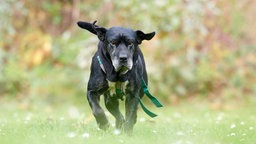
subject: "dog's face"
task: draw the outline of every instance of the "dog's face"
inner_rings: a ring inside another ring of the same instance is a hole
[[[107,52],[111,58],[112,64],[116,72],[121,72],[119,73],[124,74],[128,71],[132,69],[134,63],[133,61],[134,53],[135,53],[138,46],[144,40],[149,40],[153,38],[156,32],[152,32],[147,34],[139,30],[135,31],[134,30],[122,27],[113,27],[109,29],[95,25],[96,21],[93,23],[81,22],[81,21],[77,23],[79,27],[86,29],[92,33],[97,35],[100,41],[102,41],[105,45]]]
[[[119,72],[123,74],[132,69],[133,65],[133,55],[136,49],[138,44],[136,42],[136,33],[132,30],[126,28],[118,27],[112,27],[106,32],[105,39],[105,43],[107,46],[107,51],[110,56],[111,60],[116,72]]]

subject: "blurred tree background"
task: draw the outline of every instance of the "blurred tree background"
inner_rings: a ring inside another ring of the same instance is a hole
[[[92,22],[98,19],[98,25],[109,27],[118,25],[142,30],[146,32],[156,31],[158,33],[152,41],[142,43],[141,48],[145,55],[149,77],[149,87],[152,93],[168,104],[178,104],[181,99],[202,98],[213,102],[220,108],[224,102],[232,100],[238,101],[256,96],[256,23],[255,19],[256,11],[255,7],[256,1],[252,0],[231,0],[227,1],[215,0],[147,0],[143,1],[135,0],[125,1],[113,0],[46,0],[42,1],[24,0],[5,0],[0,2],[0,16],[1,20],[0,31],[0,100],[9,99],[20,101],[25,108],[32,107],[33,103],[40,104],[56,104],[68,101],[74,101],[84,104],[86,92],[86,86],[89,76],[89,70],[91,58],[97,47],[97,37],[77,27],[76,22],[82,20]]]

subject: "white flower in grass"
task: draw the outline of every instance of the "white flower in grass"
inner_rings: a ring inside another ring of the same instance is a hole
[[[121,131],[117,129],[116,128],[113,132],[114,135],[120,135],[121,133]]]
[[[236,126],[237,125],[233,124],[229,127],[232,129],[236,128]]]
[[[217,122],[218,120],[218,122],[223,120],[223,118],[224,114],[222,112],[221,115],[220,113],[216,119]]]
[[[80,115],[80,113],[77,107],[73,106],[68,109],[68,113],[69,117],[73,119],[77,119]]]
[[[230,136],[235,136],[236,134],[235,133],[231,133]]]
[[[143,117],[142,117],[138,120],[141,122],[145,122],[147,120]]]
[[[31,120],[31,116],[29,115],[27,115],[25,119],[25,121],[30,121]]]
[[[179,113],[177,112],[173,114],[173,117],[176,118],[181,118],[183,116]]]
[[[175,134],[178,136],[183,136],[184,134],[184,133],[180,131]]]
[[[72,132],[69,132],[67,135],[68,138],[72,138],[76,137],[76,133]]]
[[[241,121],[243,122],[240,122],[241,125],[245,125],[245,122]]]
[[[32,113],[28,113],[26,117],[25,118],[24,123],[27,124],[31,121]]]
[[[60,122],[61,121],[64,121],[66,119],[63,117],[59,117]]]
[[[85,138],[89,138],[90,136],[90,134],[86,132],[82,134],[82,137]]]
[[[253,130],[255,128],[251,126],[250,128],[249,126],[249,130]]]

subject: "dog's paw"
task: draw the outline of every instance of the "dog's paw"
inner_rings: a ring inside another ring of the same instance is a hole
[[[110,124],[108,123],[104,123],[106,124],[99,124],[99,128],[103,130],[108,130],[110,126]]]

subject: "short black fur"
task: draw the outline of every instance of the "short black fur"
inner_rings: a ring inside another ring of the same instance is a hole
[[[143,55],[138,45],[144,40],[149,40],[153,38],[156,32],[152,32],[147,34],[139,30],[135,31],[127,28],[121,27],[113,27],[109,29],[95,25],[96,21],[92,23],[84,22],[79,20],[78,26],[98,36],[99,40],[98,48],[95,54],[92,59],[90,76],[87,89],[87,97],[94,116],[96,119],[98,126],[102,129],[106,129],[109,127],[109,123],[105,114],[99,103],[100,97],[103,94],[106,107],[111,114],[116,118],[116,128],[121,129],[128,133],[132,132],[134,124],[136,123],[137,115],[138,103],[138,97],[143,97],[143,91],[141,83],[143,77],[147,85],[148,79]],[[125,99],[125,118],[121,113],[119,109],[119,98],[115,92],[114,93],[110,86],[114,84],[117,87],[124,87]],[[105,71],[101,68],[99,61],[97,57],[99,57],[104,67]]]

